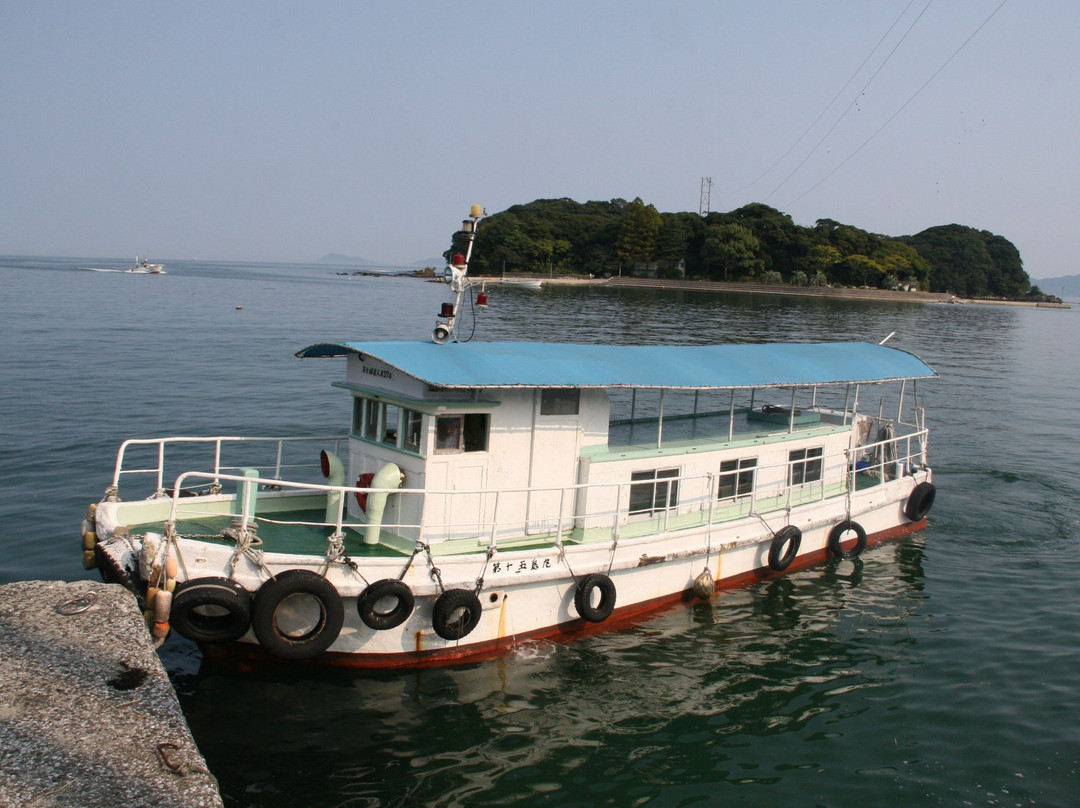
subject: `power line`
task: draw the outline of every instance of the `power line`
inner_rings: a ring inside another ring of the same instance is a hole
[[[789,202],[785,207],[789,207],[798,202],[825,182],[854,157],[897,117],[945,68],[1001,9],[1009,0],[1003,0],[994,10],[932,75],[875,131],[847,157],[821,179],[802,194]]]
[[[790,155],[793,150],[801,143],[826,114],[862,70],[899,22],[905,15],[916,0],[909,0],[908,4],[900,14],[893,22],[852,74],[818,115],[784,153],[767,168],[754,180],[738,189],[734,189],[734,193],[745,191],[758,183]]]
[[[848,113],[857,103],[859,98],[863,96],[870,85],[896,52],[919,21],[929,8],[933,0],[927,0],[927,3],[886,57],[855,96],[840,116],[797,166],[770,192],[762,200],[766,201],[774,195],[788,182],[817,151]]]

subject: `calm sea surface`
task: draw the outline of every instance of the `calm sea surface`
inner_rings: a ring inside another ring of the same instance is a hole
[[[497,661],[422,672],[375,674],[314,669],[237,673],[203,664],[195,646],[175,637],[161,650],[194,734],[230,806],[706,806],[737,803],[761,806],[1075,806],[1080,799],[1080,415],[1080,310],[866,303],[629,290],[552,288],[492,290],[476,338],[595,342],[685,342],[861,339],[876,342],[895,330],[892,345],[917,353],[942,375],[919,389],[928,411],[938,498],[925,533],[871,549],[855,561],[837,561],[656,615],[634,627],[567,645],[534,642]],[[321,266],[170,262],[161,277],[83,271],[100,260],[0,258],[4,318],[0,343],[0,581],[84,578],[77,530],[88,503],[101,497],[122,439],[177,434],[328,434],[346,430],[349,396],[329,386],[345,372],[340,361],[294,359],[297,349],[325,339],[426,339],[446,292],[443,286],[403,277],[343,277]]]

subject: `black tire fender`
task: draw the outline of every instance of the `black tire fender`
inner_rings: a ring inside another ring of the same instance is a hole
[[[857,557],[865,548],[867,544],[867,535],[865,529],[860,525],[852,520],[848,519],[834,526],[828,535],[828,549],[834,556],[845,559]],[[846,551],[842,547],[843,536],[849,531],[857,533],[857,541],[854,547]]]
[[[437,599],[433,607],[432,625],[435,631],[440,637],[450,641],[462,639],[474,630],[480,620],[482,608],[479,598],[474,592],[462,589],[450,589],[442,593]]]
[[[344,623],[344,607],[340,596],[333,584],[317,573],[302,569],[292,569],[281,573],[261,586],[255,595],[252,613],[252,628],[261,645],[269,652],[278,657],[295,660],[309,659],[325,651],[337,638]],[[295,596],[307,596],[317,604],[318,614],[313,625],[301,631],[290,632],[283,629],[279,622],[281,606]]]
[[[801,543],[802,533],[800,529],[792,524],[782,528],[775,533],[768,555],[768,561],[769,567],[776,571],[783,571],[787,569],[797,556]]]
[[[616,589],[612,580],[606,575],[599,573],[594,573],[585,576],[578,581],[575,591],[574,602],[579,615],[586,620],[596,623],[602,622],[612,614],[616,601]],[[600,599],[596,605],[592,604],[593,590],[600,590]]]
[[[375,630],[388,630],[401,625],[412,613],[415,601],[413,594],[406,584],[396,579],[382,579],[368,586],[357,600],[357,611],[364,624]],[[377,608],[380,602],[388,599],[394,599],[394,607],[388,610],[381,610]]]
[[[905,504],[904,513],[911,521],[920,521],[925,518],[933,506],[936,495],[936,487],[931,483],[925,481],[916,485]]]
[[[171,627],[183,636],[198,643],[223,643],[237,640],[247,632],[251,623],[252,601],[250,593],[236,581],[221,577],[203,577],[180,582],[175,589],[170,614]]]

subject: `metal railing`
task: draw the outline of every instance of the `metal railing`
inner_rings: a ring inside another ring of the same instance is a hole
[[[272,477],[280,478],[284,469],[311,466],[313,462],[284,464],[284,449],[287,444],[308,444],[331,445],[336,454],[342,442],[347,442],[347,436],[314,437],[262,437],[216,436],[212,437],[175,437],[152,439],[131,439],[124,441],[118,452],[112,480],[112,488],[118,491],[122,476],[130,475],[154,475],[156,483],[155,489],[158,494],[164,494],[164,478],[167,459],[166,447],[172,445],[178,446],[207,445],[213,447],[213,484],[220,485],[222,474],[245,467],[257,468],[261,471],[272,469]],[[222,465],[222,448],[229,444],[244,444],[271,447],[275,450],[273,462]],[[125,456],[131,447],[156,447],[156,465],[144,468],[124,468]]]
[[[232,514],[246,528],[253,520],[321,526],[340,534],[346,529],[361,531],[370,526],[364,521],[351,521],[346,507],[349,495],[382,493],[397,497],[396,514],[420,514],[416,522],[382,522],[380,529],[410,541],[437,542],[464,538],[493,549],[510,541],[550,542],[557,547],[570,538],[607,537],[616,542],[631,529],[635,535],[703,526],[750,515],[776,513],[862,490],[860,475],[875,486],[925,468],[926,429],[813,459],[820,462],[820,474],[813,472],[813,479],[793,483],[793,468],[807,462],[802,459],[755,467],[754,484],[749,494],[718,498],[718,474],[710,472],[642,482],[596,482],[557,487],[466,490],[384,489],[299,482],[275,476],[254,478],[230,473],[220,463],[221,444],[240,439],[230,438],[196,439],[215,444],[213,472],[185,472],[177,478],[172,491],[172,521],[199,513],[196,502],[183,495],[190,481],[234,482],[239,485],[337,495],[335,520],[308,522],[287,519],[287,513],[279,511],[272,520],[252,511],[258,497],[237,496],[236,512]],[[678,485],[678,498],[670,506],[629,513],[632,486],[658,483]],[[425,522],[425,514],[454,512],[447,506],[454,497],[477,497],[476,520]],[[558,505],[530,513],[528,503],[545,495]],[[596,509],[579,508],[583,493],[585,502],[602,501]],[[307,438],[296,440],[325,442],[345,439]],[[436,498],[443,498],[442,507],[426,507]],[[163,457],[165,441],[145,441],[160,444]],[[292,439],[253,439],[284,442]],[[130,471],[159,472],[156,468]],[[547,526],[537,534],[537,525]]]

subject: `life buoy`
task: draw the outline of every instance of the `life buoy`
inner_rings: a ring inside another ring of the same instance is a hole
[[[252,601],[250,593],[236,581],[221,577],[204,577],[178,583],[174,592],[169,619],[172,626],[179,634],[193,641],[203,643],[222,643],[237,640],[246,633],[251,623]]]
[[[584,576],[579,582],[576,587],[574,599],[576,609],[581,617],[591,622],[598,623],[603,621],[611,615],[614,609],[616,600],[616,589],[614,584],[608,576],[600,573],[595,573]],[[596,589],[600,591],[599,601],[593,605],[593,593]]]
[[[796,557],[800,548],[802,535],[801,531],[797,526],[789,525],[775,533],[768,555],[768,564],[774,571],[782,571],[787,569]]]
[[[323,652],[337,639],[344,621],[344,609],[341,598],[334,586],[322,576],[308,570],[292,569],[281,573],[261,586],[254,598],[251,625],[260,644],[269,652],[282,658],[295,660],[311,658]]]
[[[445,591],[434,603],[432,621],[434,630],[442,638],[452,641],[462,639],[475,629],[481,617],[482,607],[478,597],[474,592],[462,589],[452,589]]]
[[[865,529],[856,522],[849,519],[842,522],[833,527],[828,536],[828,549],[834,555],[840,558],[852,558],[858,555],[865,549],[867,542],[867,535]],[[845,552],[842,547],[842,542],[845,534],[850,531],[856,533],[857,539],[855,546]]]
[[[374,473],[363,473],[358,476],[355,488],[369,488],[374,478]],[[368,494],[365,492],[355,492],[357,502],[361,510],[366,512]]]
[[[904,513],[911,521],[920,521],[925,518],[933,506],[936,495],[936,489],[933,484],[925,481],[916,485],[905,504]]]
[[[414,605],[414,597],[409,587],[398,579],[382,579],[367,587],[357,601],[357,610],[362,621],[369,627],[376,630],[385,630],[395,628],[406,620],[412,612]],[[380,608],[384,602],[393,599],[393,607],[389,609]]]

